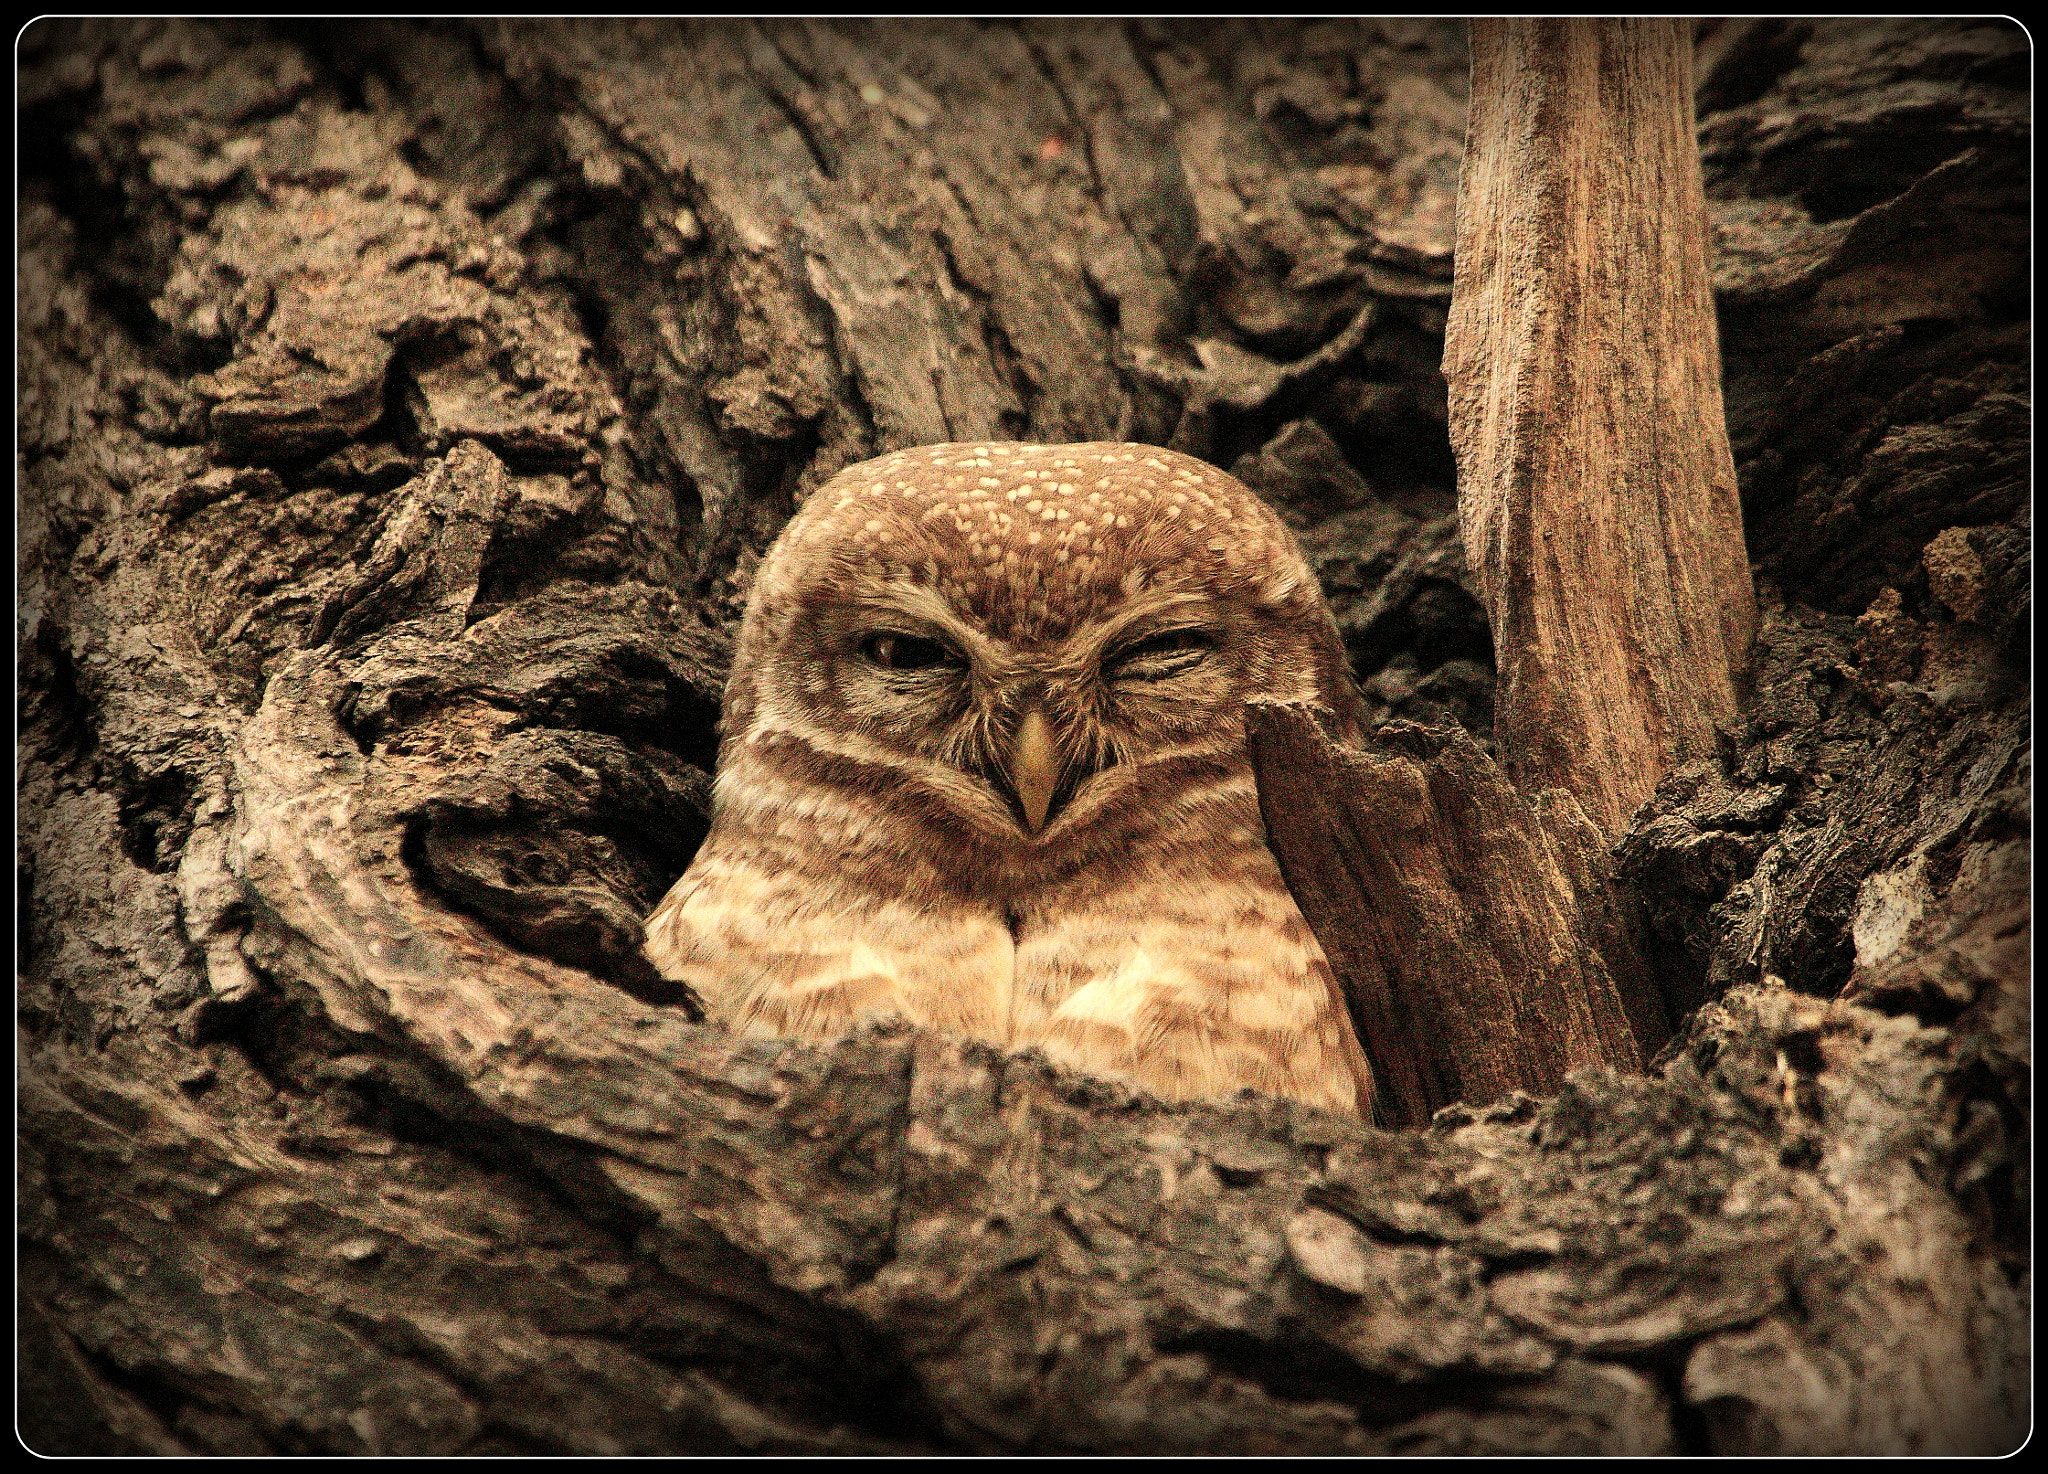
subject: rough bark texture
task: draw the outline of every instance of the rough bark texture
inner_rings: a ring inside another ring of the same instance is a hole
[[[1655,20],[1485,20],[1473,22],[1472,112],[1463,166],[1456,281],[1445,351],[1463,537],[1500,652],[1497,731],[1507,772],[1526,791],[1569,789],[1605,835],[1617,837],[1665,771],[1712,755],[1715,725],[1735,715],[1737,679],[1755,629],[1755,609],[1724,411],[1709,270],[1709,239],[1692,100],[1689,21]]]
[[[21,1431],[42,1452],[2004,1450],[2028,1427],[2025,43],[2009,23],[1729,22],[1701,36],[1700,100],[1730,421],[1765,609],[1747,708],[1708,758],[1664,780],[1621,841],[1679,1031],[1645,1073],[1583,1068],[1547,1098],[1447,1108],[1424,1130],[1384,1131],[1262,1099],[1176,1109],[978,1046],[876,1026],[830,1050],[731,1038],[645,975],[631,932],[699,838],[726,635],[755,559],[798,497],[856,458],[944,437],[1167,440],[1236,470],[1302,529],[1378,718],[1460,719],[1490,742],[1491,643],[1457,550],[1440,354],[1466,63],[1455,26],[1331,23],[41,23],[20,51]]]
[[[1636,1071],[1670,1033],[1648,966],[1631,896],[1615,886],[1599,837],[1569,791],[1548,789],[1533,802],[1518,792],[1463,730],[1389,723],[1366,750],[1332,742],[1309,705],[1254,704],[1247,727],[1268,836],[1291,890],[1341,980],[1379,1088],[1375,1117],[1384,1125],[1414,1127],[1456,1101],[1488,1105],[1516,1091],[1554,1093],[1570,1071],[1598,1064]]]

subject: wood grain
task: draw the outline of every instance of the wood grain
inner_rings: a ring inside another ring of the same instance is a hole
[[[1473,91],[1462,177],[1455,280],[1444,357],[1465,549],[1492,622],[1499,669],[1496,731],[1508,773],[1526,793],[1554,785],[1571,790],[1603,833],[1616,836],[1665,771],[1712,754],[1714,725],[1737,711],[1736,677],[1755,629],[1755,609],[1723,406],[1704,201],[1693,116],[1688,23],[1671,20],[1481,20],[1472,25]]]
[[[1640,1009],[1647,1038],[1639,1042],[1614,977],[1646,977],[1632,931],[1617,923],[1605,880],[1588,864],[1563,817],[1553,817],[1565,837],[1552,834],[1544,815],[1579,817],[1568,794],[1551,794],[1541,809],[1517,791],[1463,730],[1399,723],[1380,729],[1369,748],[1342,746],[1326,737],[1312,708],[1302,703],[1254,703],[1247,724],[1268,835],[1289,885],[1346,991],[1378,1085],[1383,1124],[1416,1126],[1453,1101],[1481,1107],[1516,1091],[1554,1093],[1568,1071],[1595,1064],[1635,1070],[1663,1036],[1661,1010]]]

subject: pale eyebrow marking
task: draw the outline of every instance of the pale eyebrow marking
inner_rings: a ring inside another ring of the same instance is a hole
[[[893,613],[921,622],[953,639],[964,653],[976,659],[1000,676],[1013,668],[1017,658],[1008,644],[978,629],[941,594],[922,584],[899,580],[889,582],[878,596],[862,600],[859,607],[869,617],[885,617]]]
[[[1148,621],[1176,611],[1207,612],[1213,609],[1213,602],[1203,593],[1152,590],[1135,597],[1112,613],[1085,624],[1059,646],[1062,659],[1072,661],[1099,659],[1120,638]]]

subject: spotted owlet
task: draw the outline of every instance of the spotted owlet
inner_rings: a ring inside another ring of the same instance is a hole
[[[1170,1100],[1225,1095],[1244,1086],[1366,1116],[1372,1081],[1329,967],[1268,849],[1245,745],[1243,705],[1251,696],[1320,699],[1350,724],[1360,711],[1333,619],[1305,562],[1279,519],[1238,481],[1188,456],[1140,444],[923,446],[850,467],[821,487],[789,524],[757,571],[726,696],[713,819],[701,851],[647,921],[647,953],[662,974],[691,984],[714,1017],[745,1033],[829,1039],[882,1012],[1129,1081]]]

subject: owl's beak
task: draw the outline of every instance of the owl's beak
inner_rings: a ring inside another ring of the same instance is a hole
[[[1042,829],[1059,783],[1061,765],[1051,726],[1040,705],[1034,702],[1026,712],[1012,740],[1009,768],[1011,785],[1018,798],[1027,827],[1033,834]]]

